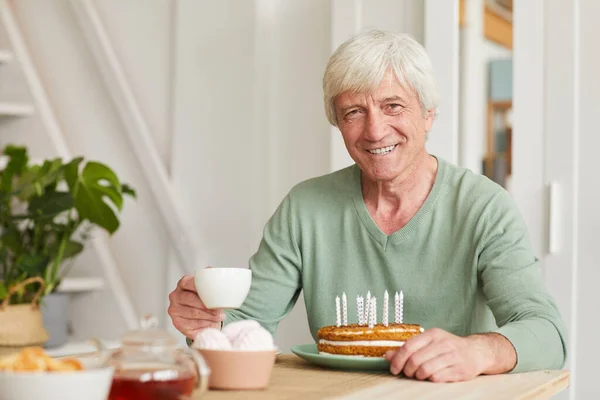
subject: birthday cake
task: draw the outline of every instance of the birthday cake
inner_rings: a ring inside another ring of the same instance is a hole
[[[359,295],[356,300],[356,312],[358,320],[358,324],[348,324],[347,300],[345,292],[342,296],[342,307],[340,311],[340,298],[336,295],[336,324],[320,328],[317,333],[318,340],[317,347],[320,354],[328,354],[350,356],[375,357],[383,357],[388,350],[395,350],[404,345],[405,341],[425,331],[420,325],[403,323],[403,292],[396,292],[394,302],[394,323],[388,323],[389,305],[388,292],[385,291],[383,299],[382,323],[377,322],[377,297],[371,297],[370,290],[365,298]]]
[[[420,325],[412,324],[389,324],[386,326],[382,324],[378,324],[371,327],[367,325],[350,324],[346,326],[334,326],[336,325],[322,327],[318,332],[318,342],[317,346],[320,354],[330,354],[375,357],[382,357],[389,350],[396,350],[404,344],[406,340],[421,333],[423,329]]]

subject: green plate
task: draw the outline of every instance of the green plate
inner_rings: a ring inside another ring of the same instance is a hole
[[[302,345],[292,346],[291,351],[295,354],[309,362],[316,365],[337,369],[356,370],[389,371],[390,363],[383,358],[350,356],[319,354],[317,348],[317,344],[306,344]]]

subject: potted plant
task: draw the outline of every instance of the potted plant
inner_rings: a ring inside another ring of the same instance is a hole
[[[113,234],[119,227],[118,213],[122,210],[125,196],[135,197],[135,192],[130,186],[123,184],[109,167],[96,161],[85,161],[81,156],[66,162],[59,158],[44,160],[41,165],[30,163],[27,148],[9,145],[2,151],[7,160],[6,166],[0,172],[0,301],[14,305],[31,303],[36,293],[41,293],[42,299],[55,291],[68,269],[66,261],[71,260],[84,249],[85,242],[89,237],[90,230],[96,227]],[[41,278],[29,285],[21,285],[24,281],[36,277]],[[20,286],[20,290],[10,290],[16,286]]]

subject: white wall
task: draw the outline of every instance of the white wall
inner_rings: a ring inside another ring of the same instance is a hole
[[[118,57],[121,62],[136,98],[153,135],[158,150],[166,166],[169,165],[171,153],[170,149],[171,141],[171,82],[173,75],[174,9],[172,0],[153,0],[150,5],[147,0],[92,0],[108,33]]]
[[[328,2],[313,0],[300,2],[258,1],[254,3],[231,1],[214,3],[207,9],[206,3],[183,1],[178,4],[176,35],[177,36],[172,167],[174,185],[207,245],[210,264],[220,266],[247,266],[248,259],[256,250],[265,223],[290,188],[299,181],[327,172],[329,148],[328,131],[321,100],[321,74],[329,53],[328,41],[330,22]],[[296,308],[280,328],[276,339],[281,349],[288,349],[292,344],[310,341],[303,302],[301,298]]]
[[[596,150],[600,144],[597,134],[596,110],[600,107],[599,84],[596,73],[600,67],[600,57],[597,51],[597,40],[600,30],[594,18],[600,10],[600,4],[593,0],[536,0],[527,2],[516,2],[515,46],[514,183],[515,198],[529,227],[533,243],[542,260],[546,282],[557,303],[568,329],[569,358],[566,367],[571,371],[571,387],[556,397],[562,399],[579,399],[598,398],[600,394],[595,375],[596,363],[600,350],[595,333],[598,327],[595,316],[600,305],[597,298],[595,284],[600,278],[597,266],[597,245],[594,240],[600,227],[600,213],[597,206],[600,196],[600,188],[596,172]],[[557,197],[549,199],[548,184],[555,181],[558,186]],[[550,203],[558,205],[556,219],[548,220]],[[549,232],[555,233],[557,246],[552,252],[549,246]]]
[[[489,91],[489,60],[510,58],[513,54],[510,50],[486,39],[484,35],[484,0],[465,0],[465,24],[460,30],[460,85],[459,92],[460,100],[459,125],[460,135],[459,164],[477,173],[482,173],[482,161],[487,151],[487,106]]]
[[[576,268],[577,285],[574,289],[575,301],[577,305],[574,318],[577,325],[574,363],[577,373],[574,399],[599,398],[600,394],[595,371],[600,350],[596,333],[599,326],[596,316],[600,305],[600,301],[597,295],[597,284],[600,280],[597,239],[600,228],[600,180],[597,173],[598,153],[600,146],[600,138],[598,134],[598,109],[600,109],[600,81],[597,76],[600,69],[600,56],[597,39],[600,35],[600,28],[597,22],[597,17],[600,13],[600,3],[594,0],[579,0],[579,69],[578,84],[579,88],[578,111],[579,134],[578,167],[578,200],[577,263]]]

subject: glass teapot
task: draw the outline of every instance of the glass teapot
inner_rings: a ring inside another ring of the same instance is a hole
[[[141,321],[139,330],[129,332],[121,338],[121,347],[110,354],[107,359],[107,363],[115,368],[112,385],[108,400],[175,400],[191,398],[192,394],[197,395],[207,390],[210,370],[201,355],[190,348],[179,345],[176,339],[164,331],[157,328],[158,322],[157,318],[153,316],[145,316]]]

